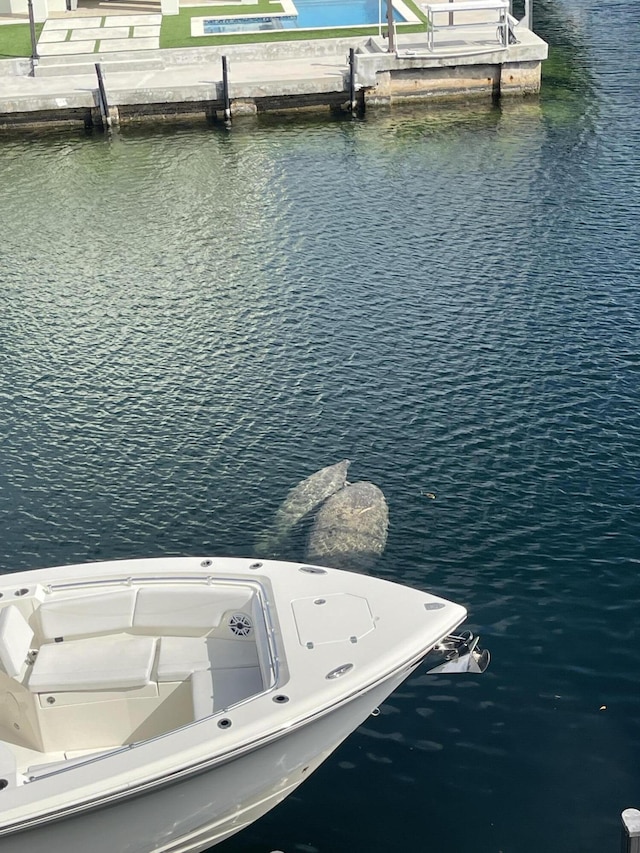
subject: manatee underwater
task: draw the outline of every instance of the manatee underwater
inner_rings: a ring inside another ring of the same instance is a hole
[[[345,487],[347,471],[351,461],[345,459],[332,465],[324,467],[300,482],[290,491],[276,513],[272,527],[256,539],[256,553],[266,556],[272,555],[289,536],[296,525],[319,508],[326,499]]]
[[[372,567],[386,546],[389,519],[388,508],[383,492],[372,483],[364,481],[348,485],[328,498],[319,509],[310,532],[305,557],[307,562],[338,568],[366,571]]]

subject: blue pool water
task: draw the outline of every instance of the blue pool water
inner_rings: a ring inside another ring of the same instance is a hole
[[[303,28],[314,28],[376,24],[381,20],[386,20],[386,5],[383,0],[381,8],[378,0],[332,0],[295,0],[298,11],[298,19],[297,26]],[[394,11],[394,20],[401,21],[404,19]]]
[[[271,31],[279,29],[291,29],[297,18],[281,18],[262,16],[256,16],[240,19],[213,19],[204,21],[203,29],[204,35],[212,35],[230,33],[266,31]]]
[[[384,0],[381,4],[376,0],[327,0],[294,0],[299,15],[282,17],[254,16],[240,20],[227,18],[210,19],[204,22],[204,33],[209,34],[282,29],[297,29],[371,25],[378,24],[379,20],[386,21],[386,6]],[[404,18],[394,9],[394,20],[401,22]]]

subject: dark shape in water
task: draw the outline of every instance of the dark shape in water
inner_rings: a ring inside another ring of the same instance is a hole
[[[351,461],[345,459],[340,462],[321,469],[299,483],[289,491],[284,501],[277,510],[272,528],[257,539],[256,545],[257,553],[266,556],[271,555],[288,537],[293,529],[302,519],[316,511],[326,499],[345,487],[347,471]]]
[[[385,548],[388,528],[388,508],[383,492],[372,483],[364,481],[347,486],[327,499],[320,508],[310,533],[305,559],[311,563],[346,569],[369,570]]]

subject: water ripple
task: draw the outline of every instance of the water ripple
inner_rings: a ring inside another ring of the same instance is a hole
[[[228,845],[229,853],[278,849],[381,853],[401,837],[416,848],[452,853],[465,849],[600,853],[617,845],[617,813],[636,801],[640,787],[640,715],[637,702],[638,662],[640,439],[637,414],[640,325],[638,240],[633,225],[640,209],[635,64],[619,65],[616,52],[637,56],[639,30],[625,26],[626,4],[603,8],[578,0],[536,5],[541,27],[554,43],[543,100],[373,114],[363,122],[283,122],[265,117],[225,134],[209,131],[122,132],[112,141],[66,135],[0,144],[0,201],[3,217],[0,335],[2,432],[0,571],[92,559],[167,553],[248,553],[292,484],[340,457],[353,459],[350,477],[380,484],[390,505],[389,543],[377,574],[461,600],[494,656],[487,675],[459,680],[416,673],[290,801]],[[282,556],[299,557],[296,542]]]

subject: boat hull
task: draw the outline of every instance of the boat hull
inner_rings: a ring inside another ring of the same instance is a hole
[[[245,755],[142,794],[134,794],[119,802],[70,815],[3,836],[1,840],[3,853],[49,853],[53,849],[63,849],[73,853],[90,849],[93,853],[197,853],[217,844],[251,824],[279,803],[301,784],[408,676],[420,661],[395,672],[374,686]]]

